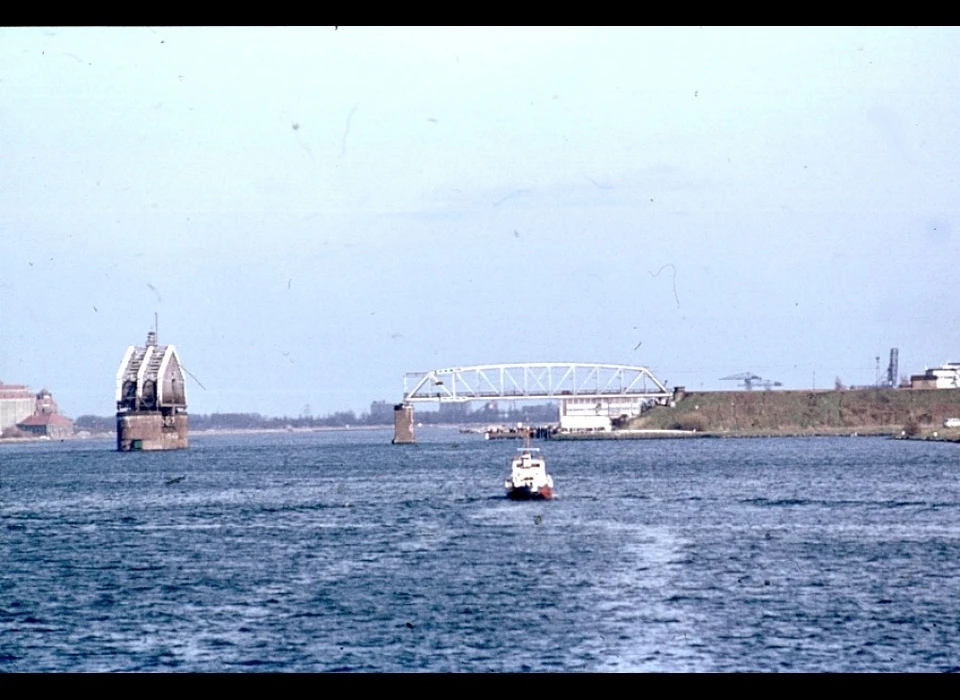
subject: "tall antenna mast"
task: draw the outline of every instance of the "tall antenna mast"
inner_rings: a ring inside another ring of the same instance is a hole
[[[155,312],[155,322],[154,331],[156,336],[158,337],[158,314],[159,313]]]

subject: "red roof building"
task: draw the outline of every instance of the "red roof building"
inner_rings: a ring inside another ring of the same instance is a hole
[[[35,396],[35,407],[33,415],[17,422],[17,427],[21,430],[40,436],[44,436],[53,439],[62,439],[72,436],[74,432],[73,420],[59,414],[57,404],[52,395],[47,389],[43,389]]]

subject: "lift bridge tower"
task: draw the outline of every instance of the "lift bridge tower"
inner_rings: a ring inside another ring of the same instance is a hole
[[[890,358],[887,370],[886,386],[895,388],[897,386],[899,373],[898,364],[898,348],[891,348],[890,353]]]
[[[881,373],[880,366],[880,356],[876,356],[876,379],[875,386],[893,388],[897,387],[898,383],[899,370],[898,365],[898,348],[891,348],[889,362],[885,375]]]

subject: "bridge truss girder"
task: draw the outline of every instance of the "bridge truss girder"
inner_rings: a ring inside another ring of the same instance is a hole
[[[511,400],[634,397],[660,400],[669,398],[671,394],[667,387],[645,367],[614,364],[584,363],[509,363],[439,369],[404,374],[404,404],[435,402],[463,402],[481,400]]]

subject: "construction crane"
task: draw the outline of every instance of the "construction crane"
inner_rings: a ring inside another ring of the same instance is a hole
[[[743,387],[748,391],[752,390],[754,386],[761,386],[768,390],[772,387],[777,386],[783,386],[780,382],[769,380],[765,380],[761,377],[750,372],[745,372],[720,378],[722,380],[733,380],[742,382],[739,386]]]
[[[735,374],[720,378],[722,380],[727,380],[742,381],[741,386],[745,387],[747,391],[752,390],[754,382],[763,380],[761,379],[763,378],[750,372],[742,372],[744,373]]]

